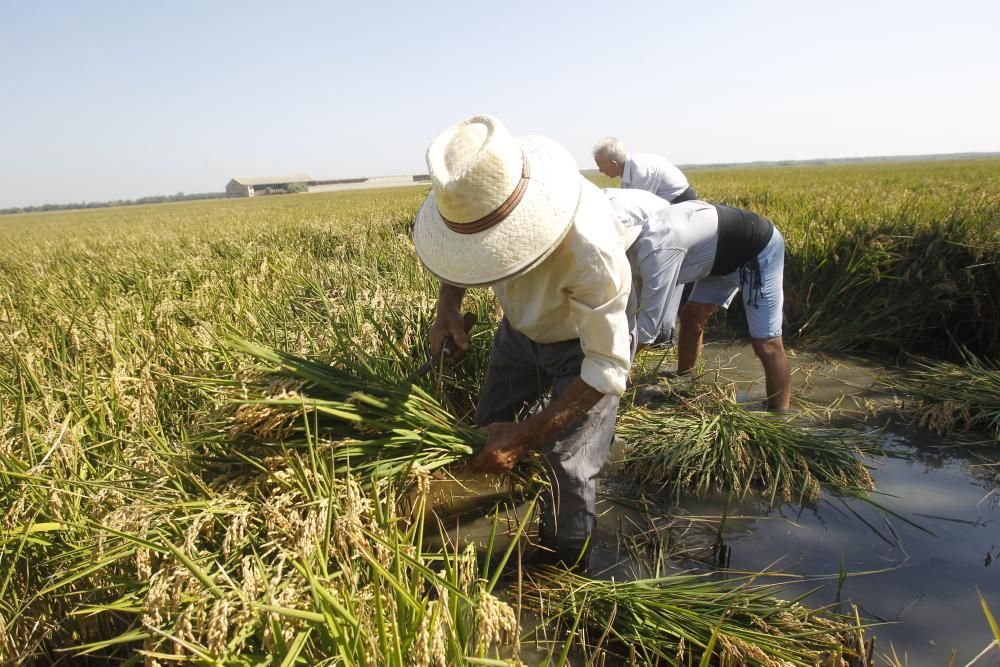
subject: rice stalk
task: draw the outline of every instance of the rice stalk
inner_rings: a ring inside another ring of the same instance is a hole
[[[187,609],[193,625],[201,613],[188,596],[216,600],[166,546],[170,542],[228,596],[233,582],[246,583],[248,598],[267,606],[256,585],[282,595],[270,580],[286,578],[320,523],[313,513],[343,488],[328,480],[330,443],[320,443],[303,416],[271,424],[309,442],[304,448],[204,442],[205,422],[217,414],[220,399],[243,397],[230,381],[244,370],[247,357],[218,342],[224,332],[303,355],[352,360],[361,350],[371,371],[384,379],[405,377],[424,358],[423,339],[436,296],[437,281],[418,265],[407,232],[425,193],[413,188],[276,199],[229,200],[0,217],[0,434],[0,662],[21,665],[69,660],[67,649],[94,642],[110,642],[92,654],[94,664],[129,659],[152,633],[173,651],[165,632],[204,652],[208,634],[188,639],[185,619],[167,616],[147,629],[136,621],[160,594],[167,594],[165,608]],[[798,343],[833,348],[952,356],[962,344],[984,359],[1000,358],[999,161],[970,161],[792,169],[698,170],[694,184],[709,199],[752,209],[775,221],[789,243],[785,282],[788,332],[803,331]],[[499,306],[487,290],[470,290],[465,303],[480,315],[473,348],[461,363],[418,384],[454,416],[468,415],[487,359],[490,324],[500,318]],[[219,637],[228,617],[229,643],[244,635],[258,651],[266,630],[291,662],[358,661],[351,653],[311,654],[319,629],[303,627],[285,640],[280,619],[261,613],[244,622],[239,610],[223,606],[204,616]],[[274,389],[253,385],[254,400],[300,390],[299,380]],[[356,526],[345,510],[338,525],[347,537]],[[310,604],[294,608],[294,614],[323,614]],[[292,407],[257,405],[283,414]]]
[[[234,347],[274,366],[258,387],[246,387],[247,398],[241,399],[229,422],[228,435],[232,441],[248,441],[285,448],[307,448],[314,440],[320,448],[316,454],[333,461],[335,472],[342,474],[350,471],[368,484],[387,479],[405,480],[413,468],[432,471],[465,459],[486,441],[481,430],[461,424],[424,390],[414,384],[380,377],[357,362],[340,367],[313,361],[239,340],[232,340]],[[275,395],[275,380],[294,383],[294,390],[283,389]]]
[[[913,398],[912,402],[901,406],[903,412],[910,415],[921,426],[937,433],[947,435],[956,430],[987,432],[995,443],[1000,443],[1000,364],[983,359],[966,352],[964,365],[927,359],[916,359],[915,367],[901,377],[888,379],[889,387]]]
[[[610,640],[603,646],[582,647],[592,652],[600,650],[635,664],[664,664],[669,665],[716,664],[724,666],[811,667],[818,665],[863,665],[862,650],[863,642],[861,624],[823,610],[808,609],[796,600],[790,602],[774,597],[783,590],[779,585],[756,585],[750,577],[720,580],[708,574],[681,574],[624,582],[595,580],[575,573],[546,569],[531,577],[524,599],[551,623],[560,619],[564,625],[581,625]],[[568,640],[582,644],[582,632]]]
[[[624,473],[638,483],[655,485],[680,497],[684,493],[704,494],[717,491],[745,494],[752,489],[760,489],[770,496],[771,502],[792,500],[813,502],[817,500],[822,485],[840,492],[855,494],[873,487],[873,481],[861,458],[862,435],[853,432],[807,428],[795,424],[790,417],[748,410],[734,400],[734,388],[712,385],[696,395],[673,394],[678,402],[630,409],[620,417],[617,432],[626,442],[623,466]]]
[[[176,510],[165,506],[157,510],[159,520],[142,535],[93,525],[94,531],[105,531],[118,552],[149,551],[151,570],[145,574],[123,570],[110,598],[80,606],[74,614],[83,618],[115,615],[133,619],[122,633],[66,647],[74,657],[113,655],[118,647],[136,647],[148,664],[320,664],[324,661],[362,666],[401,665],[452,665],[473,659],[497,661],[516,654],[520,623],[511,606],[494,595],[495,580],[480,568],[474,546],[463,549],[445,538],[442,548],[423,547],[425,494],[417,497],[417,511],[402,515],[396,506],[397,493],[389,484],[364,491],[355,477],[332,477],[330,471],[305,468],[272,472],[262,479],[286,487],[275,496],[270,484],[241,487],[241,503],[219,512],[215,521],[187,524],[170,517]],[[248,537],[228,551],[223,543],[239,523]],[[66,578],[53,584],[61,592],[71,585]]]

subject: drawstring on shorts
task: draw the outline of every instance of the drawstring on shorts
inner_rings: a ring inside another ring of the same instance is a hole
[[[754,258],[741,266],[739,279],[741,292],[746,293],[746,305],[752,305],[757,309],[759,306],[758,302],[763,293],[763,283],[760,265],[757,255]],[[750,287],[749,292],[746,291],[745,286],[748,282]]]

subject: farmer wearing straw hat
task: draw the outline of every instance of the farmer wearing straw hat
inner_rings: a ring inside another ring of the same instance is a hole
[[[694,282],[689,301],[681,308],[678,338],[678,372],[685,373],[693,369],[699,355],[705,325],[718,306],[727,308],[738,291],[743,293],[752,346],[764,369],[768,409],[782,411],[789,407],[791,391],[789,365],[782,338],[784,239],[771,222],[749,211],[695,200],[675,205],[658,206],[647,193],[609,189],[604,191],[611,200],[621,223],[640,230],[637,239],[627,251],[634,275],[634,297],[630,303],[636,304],[636,341],[639,349],[652,343],[665,323],[676,321],[681,285]]]
[[[487,443],[471,462],[474,469],[485,472],[509,471],[527,451],[540,450],[549,470],[554,497],[543,502],[539,532],[542,545],[550,549],[550,560],[586,566],[589,540],[595,525],[595,478],[605,462],[612,439],[619,398],[624,391],[630,363],[629,324],[625,313],[631,284],[625,249],[631,240],[600,190],[583,178],[569,153],[551,140],[535,136],[514,138],[496,118],[478,115],[453,125],[431,143],[426,156],[433,189],[417,214],[412,239],[421,262],[442,281],[436,319],[430,330],[431,353],[438,354],[449,337],[460,355],[469,346],[460,308],[466,289],[491,286],[503,309],[503,317],[494,338],[489,365],[476,412],[476,421],[487,433]],[[550,389],[554,397],[542,410],[530,411]]]
[[[593,156],[600,172],[612,178],[621,177],[621,188],[646,190],[673,204],[696,199],[697,195],[680,169],[659,155],[644,153],[629,154],[620,140],[614,137],[604,137],[593,147]]]

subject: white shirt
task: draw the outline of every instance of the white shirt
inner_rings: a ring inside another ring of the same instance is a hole
[[[663,328],[662,322],[658,327],[654,318],[660,314],[664,307],[659,306],[653,307],[648,301],[658,301],[667,297],[667,293],[643,293],[642,286],[646,283],[655,282],[651,280],[643,281],[641,270],[655,271],[659,269],[652,260],[642,265],[636,255],[636,248],[633,244],[626,253],[629,261],[632,274],[632,289],[627,308],[627,312],[630,324],[637,327],[637,343],[647,344],[656,338],[656,330]],[[648,191],[633,189],[607,188],[603,190],[611,203],[622,224],[637,231],[640,235],[646,224],[655,213],[670,206],[669,202]],[[646,302],[640,302],[640,298],[645,298]]]
[[[669,202],[649,191],[637,189],[606,188],[603,191],[611,203],[612,207],[625,227],[634,226],[641,227],[657,212],[670,206]]]
[[[665,312],[670,304],[674,309],[679,301],[671,298],[674,290],[681,289],[681,285],[709,276],[715,259],[718,236],[718,213],[714,206],[697,200],[664,206],[642,221],[642,228],[638,238],[628,249],[627,255],[633,271],[638,295],[638,310],[636,314],[637,342],[641,345],[651,344],[659,334],[662,322],[674,322],[677,312]]]
[[[581,200],[574,223],[564,239],[548,258],[526,274],[496,284],[492,287],[512,327],[539,343],[559,342],[579,338],[584,355],[580,376],[588,385],[605,394],[620,395],[624,393],[630,364],[630,343],[626,308],[631,289],[631,271],[625,250],[635,236],[635,231],[628,232],[619,221],[608,200],[597,187],[581,177]]]
[[[678,168],[661,156],[647,153],[635,153],[628,156],[624,165],[621,183],[621,188],[646,190],[653,193],[669,202],[686,190],[689,186],[688,180]]]

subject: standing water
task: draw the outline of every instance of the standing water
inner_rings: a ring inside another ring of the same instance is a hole
[[[836,605],[846,613],[856,604],[864,623],[876,624],[867,634],[876,637],[876,664],[893,664],[884,657],[894,654],[909,667],[967,665],[993,640],[976,592],[980,591],[995,613],[1000,612],[1000,449],[995,445],[971,446],[907,425],[892,416],[895,397],[878,382],[890,371],[862,358],[833,358],[801,353],[793,357],[793,405],[803,406],[837,426],[867,430],[886,454],[866,458],[876,485],[868,501],[824,492],[816,504],[769,504],[766,498],[750,495],[738,500],[723,494],[699,498],[683,496],[679,499],[650,487],[639,488],[623,480],[616,460],[622,452],[617,445],[601,477],[598,527],[592,558],[592,576],[619,579],[649,576],[658,566],[661,574],[716,566],[722,572],[771,573],[758,582],[787,584],[784,597],[812,592],[803,602],[813,607]],[[701,381],[736,382],[740,401],[760,405],[764,395],[762,371],[749,346],[709,345],[704,350],[706,372]],[[463,540],[484,541],[490,521],[474,517],[488,503],[477,488],[449,488],[449,503],[454,511],[465,509],[458,532]],[[975,665],[1000,666],[1000,647],[980,657]],[[666,358],[661,368],[672,371],[676,361]]]

